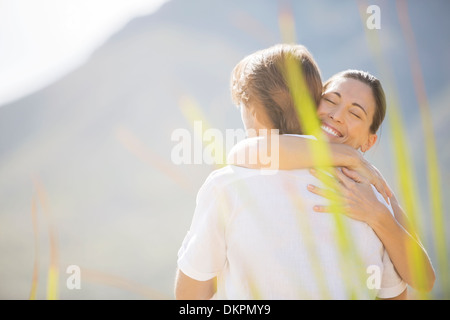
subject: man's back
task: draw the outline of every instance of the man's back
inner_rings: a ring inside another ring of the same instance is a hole
[[[380,284],[390,290],[405,284],[396,275],[382,244],[371,228],[367,224],[338,215],[317,213],[312,210],[314,205],[323,204],[325,200],[309,192],[305,186],[321,183],[306,170],[284,171],[262,175],[260,171],[232,166],[228,166],[212,173],[199,191],[196,210],[190,230],[179,253],[179,266],[184,273],[198,280],[206,280],[218,276],[217,299],[373,299],[379,293],[377,282],[366,281],[372,275],[385,278]]]

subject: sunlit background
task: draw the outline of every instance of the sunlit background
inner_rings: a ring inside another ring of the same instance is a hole
[[[413,204],[418,216],[421,236],[439,276],[431,297],[448,298],[450,289],[442,277],[449,273],[445,263],[450,252],[450,239],[445,234],[450,228],[449,198],[450,124],[450,44],[448,39],[450,4],[447,0],[374,1],[336,0],[307,1],[239,0],[89,0],[0,0],[0,299],[53,299],[172,299],[177,252],[190,224],[198,189],[214,167],[206,164],[176,165],[171,161],[172,132],[181,127],[192,131],[192,115],[186,112],[192,104],[201,110],[201,120],[220,130],[242,128],[240,114],[230,101],[229,76],[234,65],[247,54],[280,42],[293,40],[308,47],[318,63],[324,80],[338,71],[350,68],[367,70],[379,77],[384,84],[390,105],[378,144],[365,155],[383,174],[402,201],[404,178],[397,173],[411,165],[406,184],[413,186]],[[366,7],[377,4],[381,10],[381,30],[368,30]],[[81,288],[70,290],[66,285],[70,264],[81,267]],[[409,163],[398,164],[395,151],[399,144]],[[404,135],[400,143],[396,129]]]

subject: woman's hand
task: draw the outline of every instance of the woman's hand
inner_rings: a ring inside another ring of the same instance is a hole
[[[361,172],[366,172],[365,175],[369,177],[368,182],[372,184],[383,197],[387,203],[390,203],[389,197],[390,199],[393,195],[393,193],[386,181],[378,169],[363,158],[360,165],[359,170],[356,167],[356,172],[360,171]]]
[[[346,154],[348,164],[343,165],[341,166],[352,170],[347,170],[346,173],[352,174],[353,171],[356,179],[364,179],[371,183],[389,204],[389,198],[393,197],[393,193],[386,181],[378,169],[366,160],[357,150],[345,145],[339,144],[330,144],[333,152],[336,153]],[[354,180],[352,176],[349,176]]]
[[[308,185],[308,189],[312,192],[331,200],[330,206],[316,205],[313,209],[318,212],[336,212],[345,214],[349,217],[366,223],[373,229],[384,245],[399,275],[414,289],[421,291],[429,292],[433,287],[435,280],[435,275],[433,267],[426,251],[414,231],[409,228],[406,215],[398,204],[393,194],[392,203],[394,215],[393,217],[388,208],[378,199],[368,180],[362,177],[354,171],[342,167],[342,173],[338,168],[334,177],[322,173],[321,170],[312,170],[312,174],[324,182],[326,188]],[[423,270],[422,274],[418,275],[417,270]],[[412,265],[411,255],[415,257]]]
[[[323,182],[327,186],[324,188],[312,185],[308,185],[308,190],[318,195],[325,197],[331,201],[330,205],[316,205],[313,210],[319,212],[340,213],[344,213],[350,218],[364,222],[370,225],[378,218],[376,213],[387,213],[388,209],[383,203],[379,201],[369,181],[356,172],[342,167],[342,173],[340,169],[335,169],[335,178],[314,169],[310,170],[312,174]]]

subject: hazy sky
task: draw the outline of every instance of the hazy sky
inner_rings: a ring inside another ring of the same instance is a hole
[[[81,64],[93,50],[131,19],[136,16],[148,14],[159,8],[166,0],[0,0],[0,106],[41,88],[49,84]]]

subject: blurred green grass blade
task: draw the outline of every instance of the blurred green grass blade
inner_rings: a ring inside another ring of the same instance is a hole
[[[424,80],[418,55],[414,33],[409,18],[407,1],[402,0],[396,1],[397,7],[397,11],[400,23],[408,48],[408,55],[413,76],[414,91],[418,100],[425,141],[425,151],[427,167],[427,174],[433,224],[433,233],[439,268],[440,278],[443,288],[447,291],[450,286],[449,269],[447,254],[445,231],[445,219],[442,206],[440,172],[437,154],[436,142],[430,109],[427,98]],[[443,294],[450,294],[446,292]]]
[[[53,221],[50,213],[48,201],[46,192],[42,183],[38,178],[34,178],[34,182],[35,188],[37,192],[37,196],[47,222],[48,230],[49,241],[50,255],[49,267],[47,273],[47,300],[53,300],[58,299],[59,273],[58,260],[59,253],[57,237],[56,230],[53,225]]]
[[[331,153],[327,140],[323,137],[323,133],[320,127],[320,122],[317,116],[317,107],[311,96],[301,69],[294,59],[287,59],[286,63],[282,71],[285,75],[296,110],[298,118],[302,128],[303,134],[315,136],[319,140],[311,140],[309,144],[313,157],[315,163],[320,163],[324,164],[323,169],[333,176],[335,175],[334,170],[331,170],[332,166]],[[338,200],[330,202],[330,206],[333,212],[335,230],[335,236],[338,247],[341,271],[346,283],[347,296],[351,298],[359,297],[359,292],[355,292],[355,279],[358,279],[359,283],[365,283],[366,274],[361,270],[355,270],[354,267],[361,264],[361,256],[356,251],[343,215],[340,211],[343,206]]]
[[[50,300],[57,300],[58,298],[59,273],[58,268],[56,265],[51,265],[49,268],[48,272],[47,289],[47,299]]]
[[[408,148],[408,140],[405,133],[406,132],[402,118],[399,104],[394,83],[394,77],[390,68],[383,57],[382,46],[376,30],[369,30],[364,26],[365,31],[370,50],[373,54],[377,67],[379,70],[387,95],[387,117],[389,128],[391,132],[391,139],[396,178],[399,186],[398,192],[403,206],[410,221],[410,227],[420,238],[424,239],[423,217],[420,209],[421,207],[417,181],[414,170],[413,159]],[[419,259],[420,254],[417,247],[408,249],[409,265],[413,266],[411,271],[418,284],[424,284],[425,270],[424,262]],[[367,6],[367,1],[359,1],[358,3],[363,24],[365,21],[365,9]],[[424,299],[428,298],[432,295],[424,292],[418,292],[419,297]],[[428,168],[432,167],[432,176],[436,174],[437,166],[428,164]],[[427,155],[429,160],[432,153],[435,157],[435,151],[428,148]],[[434,180],[432,188],[439,188],[439,185]]]
[[[215,130],[211,125],[199,104],[192,96],[184,95],[179,98],[179,106],[182,114],[188,122],[194,129],[194,139],[198,139],[203,144],[205,143],[206,137],[205,133]],[[223,141],[218,141],[215,137],[207,144],[207,148],[211,150],[216,150],[212,156],[214,165],[217,169],[222,167],[226,165],[226,150],[224,150]],[[201,122],[201,132],[201,137],[197,137],[195,133],[197,128],[200,128],[200,126],[196,125]],[[206,149],[202,145],[202,150]]]
[[[39,273],[39,253],[40,255],[39,248],[38,230],[37,209],[37,203],[36,196],[33,196],[32,201],[32,205],[31,212],[33,229],[34,243],[34,255],[35,253],[34,261],[32,277],[32,281],[29,299],[32,300],[36,300],[37,298],[38,277]]]

